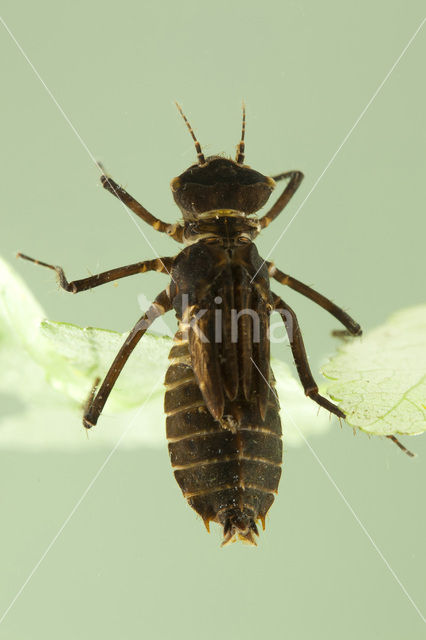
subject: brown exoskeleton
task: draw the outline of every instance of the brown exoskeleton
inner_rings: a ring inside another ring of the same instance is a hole
[[[70,292],[76,293],[123,277],[154,270],[171,275],[170,285],[161,292],[127,337],[97,393],[93,395],[84,415],[84,426],[89,429],[95,425],[119,374],[134,348],[156,317],[174,309],[179,325],[169,357],[171,361],[166,377],[165,409],[170,456],[176,479],[190,505],[200,514],[208,529],[210,520],[223,525],[223,544],[239,539],[254,545],[258,519],[262,524],[278,490],[282,460],[281,425],[269,354],[269,319],[271,311],[279,309],[288,332],[295,363],[306,395],[339,418],[346,417],[340,409],[320,394],[310,370],[296,315],[284,301],[270,290],[270,277],[308,297],[336,317],[351,335],[361,335],[361,328],[348,314],[322,295],[261,259],[253,241],[282,211],[301,183],[304,175],[298,170],[267,177],[244,164],[245,111],[241,136],[235,160],[217,156],[205,157],[187,119],[178,107],[195,142],[198,161],[171,182],[173,196],[183,215],[183,221],[172,225],[157,219],[106,174],[101,176],[102,185],[146,222],[186,246],[178,255],[140,262],[68,283],[62,268],[20,256],[57,271],[61,287]],[[259,219],[253,215],[267,203],[277,181],[288,180],[284,190],[270,210]],[[216,322],[219,310],[221,323]]]

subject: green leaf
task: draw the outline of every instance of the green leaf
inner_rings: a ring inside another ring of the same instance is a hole
[[[40,323],[45,314],[43,310],[21,279],[7,263],[0,259],[0,336],[5,336],[16,341],[20,341],[23,346],[34,353],[36,349],[35,345],[37,344],[36,335],[38,334]]]
[[[334,381],[327,385],[327,393],[338,402],[340,407],[346,414],[348,424],[374,435],[384,435],[401,434],[414,435],[423,432],[426,428],[426,305],[405,309],[395,314],[383,325],[358,339],[354,339],[343,344],[336,355],[322,369],[323,374]]]
[[[46,321],[41,322],[40,331],[40,340],[44,343],[44,348],[37,358],[44,368],[48,379],[54,387],[79,402],[86,398],[96,377],[103,378],[127,335],[103,329],[83,328],[65,323]],[[168,364],[168,354],[172,345],[171,339],[147,333],[135,348],[118,379],[107,405],[109,410],[115,411],[137,407],[149,397],[163,396],[164,390],[162,384]]]

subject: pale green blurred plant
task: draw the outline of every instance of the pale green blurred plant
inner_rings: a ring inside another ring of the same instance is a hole
[[[397,434],[414,435],[422,433],[426,428],[426,304],[400,311],[391,316],[385,324],[373,330],[360,340],[349,341],[341,346],[338,352],[322,369],[323,374],[332,381],[326,387],[329,395],[338,402],[340,407],[347,415],[347,423],[372,435],[386,435]]]

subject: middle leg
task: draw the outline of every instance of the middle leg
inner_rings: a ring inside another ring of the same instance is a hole
[[[69,282],[68,281],[62,268],[58,266],[52,265],[32,258],[19,252],[16,257],[18,257],[48,268],[56,272],[60,286],[65,290],[72,293],[76,293],[96,287],[115,280],[133,275],[150,271],[155,271],[170,274],[175,257],[167,257],[152,259],[121,267],[115,268],[99,274],[82,279]]]
[[[350,335],[357,336],[362,335],[362,330],[359,324],[342,309],[327,298],[307,285],[277,269],[272,262],[266,262],[268,269],[269,275],[282,284],[287,286],[307,297],[326,310],[345,326]]]

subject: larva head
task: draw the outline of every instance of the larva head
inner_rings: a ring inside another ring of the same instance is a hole
[[[196,219],[199,214],[211,211],[223,211],[230,210],[242,212],[246,214],[252,214],[259,210],[267,201],[275,186],[273,179],[258,172],[243,164],[244,158],[245,111],[243,106],[243,124],[241,140],[237,148],[236,161],[218,156],[205,157],[189,123],[178,105],[179,110],[186,123],[195,143],[199,163],[191,165],[185,172],[172,180],[171,185],[174,199],[181,210],[185,219]]]

